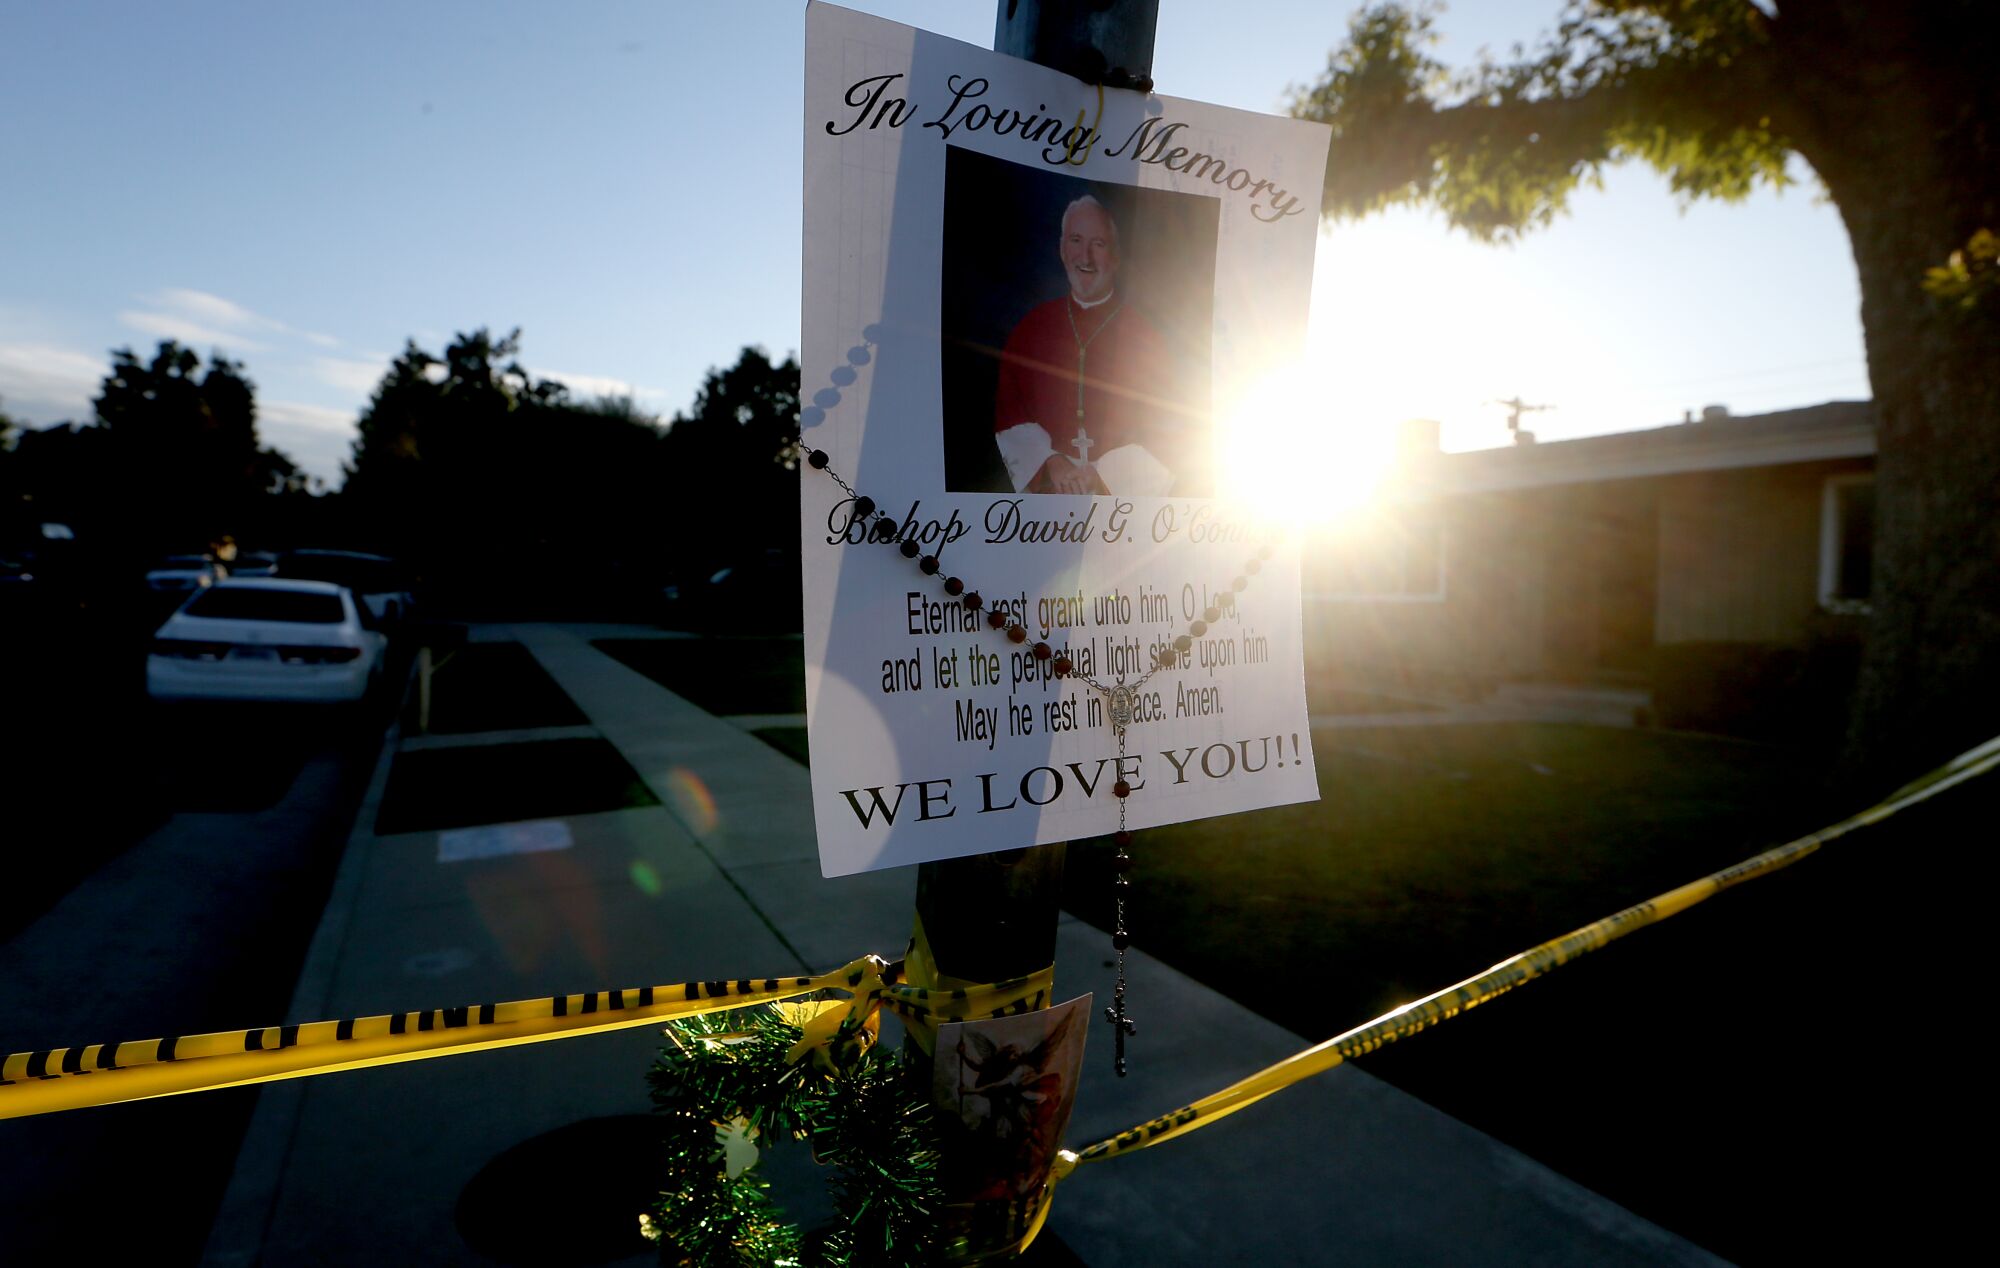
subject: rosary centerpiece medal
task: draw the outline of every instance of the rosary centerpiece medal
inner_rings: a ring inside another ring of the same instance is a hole
[[[1106,689],[1106,706],[1111,726],[1121,735],[1133,719],[1135,689],[1121,682]]]

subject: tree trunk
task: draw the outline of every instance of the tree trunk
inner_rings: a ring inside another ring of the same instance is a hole
[[[1867,642],[1844,763],[1857,793],[1883,790],[2000,731],[2000,358],[2000,295],[1966,312],[1936,301],[1921,288],[1926,269],[1942,262],[1979,227],[2000,228],[2000,118],[1995,91],[1963,52],[1970,30],[1919,21],[1851,25],[1845,34],[1868,45],[1850,49],[1837,81],[1815,91],[1818,139],[1801,146],[1828,186],[1850,234],[1862,292],[1862,320],[1876,405],[1877,463],[1875,554]]]

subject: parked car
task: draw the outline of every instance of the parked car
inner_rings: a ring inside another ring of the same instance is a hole
[[[209,555],[168,555],[146,573],[145,584],[149,590],[157,592],[186,592],[209,587],[224,574]]]
[[[772,548],[734,561],[702,579],[667,584],[661,588],[661,623],[669,628],[744,631],[756,630],[791,631],[801,628],[802,618],[797,558]]]
[[[191,597],[156,632],[147,660],[147,691],[155,700],[354,701],[366,696],[382,670],[387,642],[349,590],[331,583],[273,577],[220,579]]]
[[[227,563],[228,575],[232,577],[259,577],[276,575],[278,568],[278,557],[270,552],[255,551],[239,553]]]
[[[304,548],[286,552],[279,560],[276,574],[280,576],[329,582],[351,590],[380,626],[393,628],[409,616],[415,604],[408,573],[393,559],[379,555],[345,550]]]

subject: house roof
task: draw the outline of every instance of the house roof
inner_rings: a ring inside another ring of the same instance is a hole
[[[1875,455],[1874,409],[1871,401],[1842,401],[1757,415],[1729,416],[1639,431],[1441,455],[1435,470],[1435,488],[1441,492],[1486,492],[1737,468],[1771,466]]]

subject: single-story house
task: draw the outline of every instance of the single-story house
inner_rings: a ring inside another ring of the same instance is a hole
[[[1641,431],[1451,454],[1406,444],[1402,496],[1368,520],[1309,542],[1304,573],[1306,650],[1315,672],[1415,687],[1480,691],[1502,682],[1539,680],[1651,688],[1663,722],[1769,732],[1774,711],[1799,717],[1802,691],[1815,701],[1808,712],[1836,706],[1856,658],[1870,584],[1875,436],[1870,402],[1837,403],[1742,417],[1711,406],[1698,421]],[[1753,713],[1743,726],[1719,714]]]

